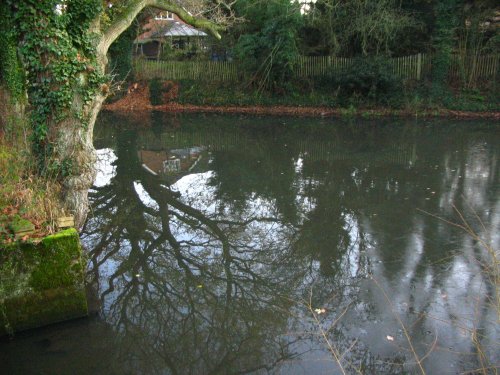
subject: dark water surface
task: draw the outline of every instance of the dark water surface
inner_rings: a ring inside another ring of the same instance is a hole
[[[476,339],[484,354],[484,365],[499,366],[500,334],[494,287],[487,276],[492,260],[479,238],[498,251],[500,239],[500,125],[483,122],[392,120],[343,122],[339,120],[190,115],[174,117],[160,114],[120,116],[103,113],[95,130],[95,145],[98,150],[100,171],[90,195],[94,209],[82,235],[88,254],[89,297],[96,310],[91,318],[19,334],[13,340],[0,343],[0,374],[238,374],[242,373],[315,374],[405,374],[410,373],[457,374],[480,367]],[[460,212],[478,238],[451,224],[461,221]]]

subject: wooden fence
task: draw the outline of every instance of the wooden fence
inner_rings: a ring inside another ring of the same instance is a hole
[[[499,72],[500,64],[499,65],[500,55],[463,56],[459,55],[453,55],[449,74],[451,78],[456,79],[462,78],[467,81],[478,79],[496,79]]]
[[[354,62],[354,58],[347,58],[328,56],[306,57],[304,56],[299,58],[295,73],[296,77],[318,77],[330,75],[348,69]],[[405,79],[415,79],[419,80],[429,72],[431,67],[428,55],[422,54],[395,58],[389,59],[389,64],[392,70],[393,74],[397,75]]]
[[[157,78],[173,80],[184,79],[203,80],[233,82],[237,81],[244,72],[239,71],[237,63],[227,62],[196,61],[151,61],[136,59],[134,63],[134,72],[137,79],[146,79]],[[468,81],[480,79],[496,79],[500,68],[500,55],[465,56],[453,55],[449,74],[451,79],[462,79]],[[297,78],[323,77],[344,71],[353,64],[355,59],[330,56],[323,56],[311,57],[301,56],[294,67],[294,73]],[[390,59],[389,63],[393,73],[404,79],[420,80],[430,73],[432,65],[432,56],[425,54],[417,54],[412,56],[399,57]]]
[[[188,79],[233,82],[237,80],[237,65],[229,62],[195,61],[151,61],[140,59],[135,59],[133,65],[136,79],[145,79],[160,78],[170,80]]]

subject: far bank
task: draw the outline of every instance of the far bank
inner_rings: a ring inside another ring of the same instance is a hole
[[[183,81],[163,81],[154,80],[134,82],[130,85],[127,90],[115,96],[113,100],[104,106],[105,110],[122,112],[155,110],[156,111],[178,113],[206,113],[292,116],[303,117],[333,117],[346,118],[353,117],[368,118],[389,117],[418,118],[442,118],[483,119],[500,120],[500,110],[493,105],[491,110],[483,111],[462,110],[439,107],[410,106],[394,107],[366,104],[357,106],[353,104],[346,106],[336,106],[332,103],[317,98],[313,101],[290,96],[275,96],[250,94],[246,96],[236,88],[232,88],[234,96],[227,90],[216,93],[217,89],[213,85],[214,92],[207,91],[203,84]]]

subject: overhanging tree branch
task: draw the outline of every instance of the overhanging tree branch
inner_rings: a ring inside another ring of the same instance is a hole
[[[221,39],[220,32],[225,29],[225,28],[208,20],[195,17],[190,14],[183,8],[179,5],[167,0],[135,0],[130,2],[128,6],[121,16],[107,28],[103,35],[99,44],[98,49],[101,53],[106,53],[112,43],[129,27],[140,12],[147,7],[153,7],[171,12],[177,14],[179,18],[188,24],[206,31],[218,39]]]

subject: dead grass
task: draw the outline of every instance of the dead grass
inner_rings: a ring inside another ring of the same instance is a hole
[[[10,223],[16,216],[28,220],[35,226],[35,233],[23,239],[42,237],[54,232],[56,228],[55,223],[58,217],[64,215],[59,203],[60,199],[61,187],[59,183],[39,177],[34,174],[29,161],[29,153],[23,140],[16,137],[8,139],[0,133],[0,242],[12,242],[15,238],[8,228]]]

